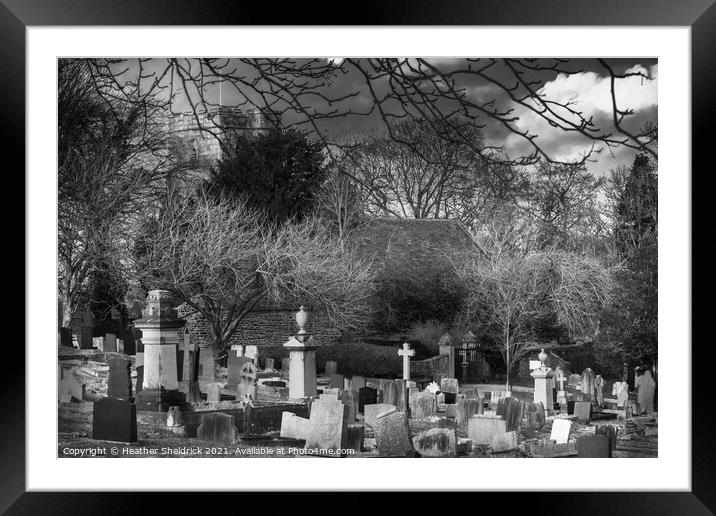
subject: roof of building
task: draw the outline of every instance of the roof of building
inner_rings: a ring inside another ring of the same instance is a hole
[[[386,268],[397,268],[423,271],[427,269],[444,268],[449,262],[449,256],[465,251],[474,245],[473,238],[467,230],[457,219],[419,219],[371,218],[363,225],[356,229],[355,236],[360,253],[363,258],[374,260],[385,265]]]

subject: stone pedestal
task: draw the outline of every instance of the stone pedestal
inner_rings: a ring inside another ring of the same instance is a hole
[[[289,398],[300,398],[316,396],[317,392],[316,387],[316,365],[315,352],[318,346],[313,337],[309,338],[304,342],[297,337],[293,337],[283,345],[289,349],[290,368],[289,369]]]
[[[177,314],[173,304],[170,291],[162,290],[149,291],[147,299],[147,307],[143,312],[143,317],[135,322],[136,329],[141,330],[144,349],[143,364],[142,392],[137,398],[137,404],[140,409],[151,410],[166,410],[168,403],[177,405],[176,401],[184,396],[179,391],[178,377],[180,365],[177,360],[177,352],[185,321],[177,318]]]
[[[551,383],[550,379],[552,372],[550,368],[545,368],[541,367],[534,370],[531,374],[535,381],[534,392],[534,402],[539,403],[541,402],[546,409],[550,409],[554,405]]]

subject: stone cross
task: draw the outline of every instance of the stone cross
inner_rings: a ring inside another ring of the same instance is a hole
[[[415,355],[415,350],[410,349],[410,343],[404,343],[402,349],[398,351],[398,355],[403,357],[403,380],[410,380],[410,357]]]

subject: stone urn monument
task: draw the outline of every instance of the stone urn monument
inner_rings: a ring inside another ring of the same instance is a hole
[[[315,352],[319,345],[315,338],[307,332],[306,328],[309,318],[309,312],[305,306],[301,306],[296,315],[296,321],[298,328],[297,334],[282,345],[289,350],[289,398],[294,399],[316,396],[316,359]]]
[[[543,348],[537,357],[540,361],[540,366],[531,372],[531,376],[535,379],[534,394],[534,402],[536,403],[541,402],[546,410],[553,410],[553,399],[551,381],[549,381],[553,375],[551,368],[545,364],[548,356]]]

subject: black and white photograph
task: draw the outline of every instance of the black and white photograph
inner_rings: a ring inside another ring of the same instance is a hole
[[[659,58],[568,57],[564,57],[61,57],[56,60],[57,152],[57,458],[467,458],[471,459],[580,458],[659,459],[659,193]]]

